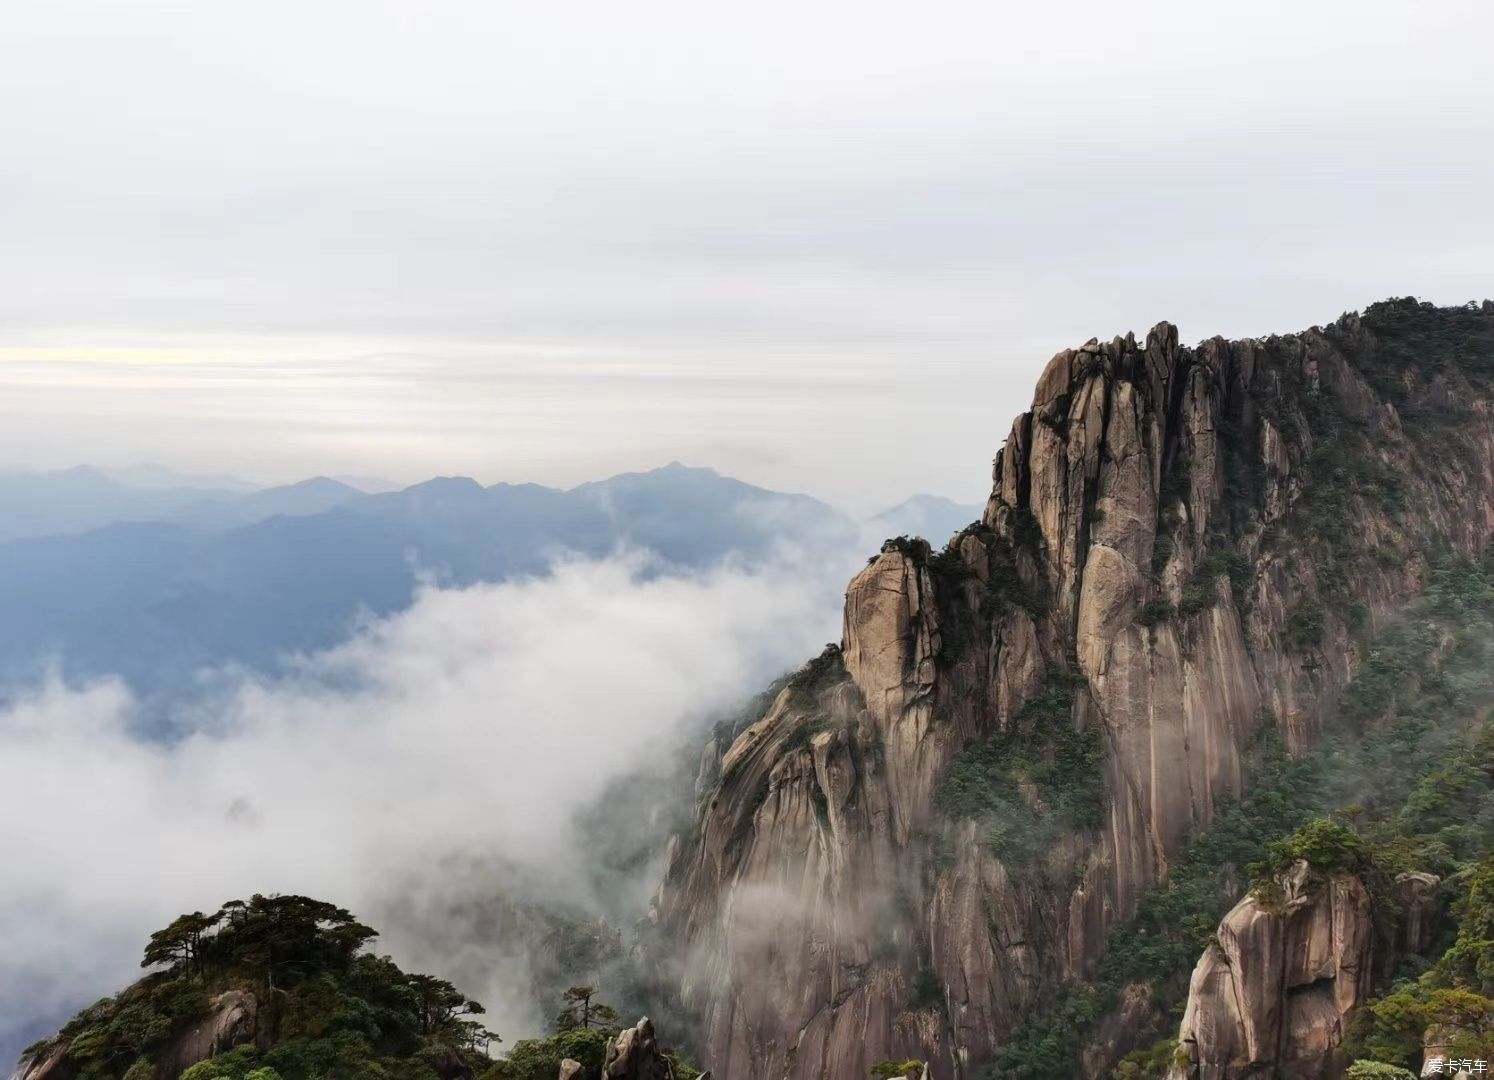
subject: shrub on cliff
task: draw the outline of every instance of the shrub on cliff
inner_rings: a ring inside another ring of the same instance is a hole
[[[1361,1060],[1350,1065],[1345,1073],[1345,1080],[1416,1080],[1416,1074],[1406,1069],[1394,1065],[1372,1060]]]
[[[332,1080],[343,1077],[371,1080],[436,1080],[435,1064],[461,1059],[470,1070],[487,1066],[486,1045],[496,1037],[479,1023],[482,1007],[442,979],[403,972],[392,960],[363,951],[377,933],[342,908],[303,896],[255,896],[247,901],[228,901],[215,915],[185,914],[151,936],[142,965],[160,968],[119,994],[83,1010],[53,1038],[30,1048],[33,1055],[64,1046],[80,1080],[148,1080],[154,1062],[188,1026],[211,1013],[215,997],[230,989],[275,1004],[274,1044],[263,1050],[247,1045],[190,1067],[183,1080]]]

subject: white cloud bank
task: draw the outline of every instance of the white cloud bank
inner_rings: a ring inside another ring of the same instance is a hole
[[[431,927],[397,925],[400,918],[425,919],[445,898],[478,896],[488,883],[470,880],[472,861],[509,867],[490,883],[496,891],[518,886],[504,872],[584,900],[586,885],[571,863],[576,844],[568,814],[649,757],[677,745],[681,726],[760,687],[765,677],[799,663],[836,632],[839,573],[721,571],[697,577],[648,578],[635,561],[561,564],[547,579],[424,593],[410,611],[375,624],[332,652],[309,658],[294,681],[240,683],[206,728],[171,747],[141,742],[128,733],[133,701],[120,685],[48,686],[0,710],[0,1015],[24,1031],[131,980],[145,935],[178,914],[256,892],[298,892],[334,900],[375,923],[385,914],[383,947],[411,967],[482,982],[464,988],[487,1001],[505,1038],[530,1018],[500,951],[460,959]]]

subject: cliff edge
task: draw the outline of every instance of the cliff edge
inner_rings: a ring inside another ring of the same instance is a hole
[[[1173,326],[1058,353],[997,456],[986,512],[939,551],[908,537],[889,541],[847,588],[842,642],[788,681],[767,709],[726,748],[694,831],[675,842],[655,913],[685,955],[684,999],[701,1014],[705,1055],[724,1079],[851,1080],[881,1059],[928,1059],[936,1076],[973,1076],[1024,1016],[1094,968],[1110,926],[1127,917],[1224,797],[1248,784],[1247,747],[1263,728],[1274,728],[1294,753],[1311,746],[1322,718],[1360,662],[1363,638],[1424,585],[1430,549],[1477,555],[1494,531],[1494,303],[1450,309],[1393,300],[1297,335],[1181,346]]]

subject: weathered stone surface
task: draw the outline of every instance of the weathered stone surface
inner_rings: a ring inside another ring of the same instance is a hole
[[[608,1045],[601,1073],[603,1080],[676,1080],[672,1064],[660,1051],[651,1021],[644,1016],[635,1027],[624,1030]]]
[[[1423,1077],[1441,1077],[1445,1080],[1478,1080],[1474,1074],[1460,1067],[1455,1071],[1449,1065],[1453,1044],[1464,1042],[1474,1033],[1454,1025],[1439,1024],[1428,1027],[1423,1036],[1423,1052],[1422,1065],[1419,1075]],[[1479,1076],[1487,1076],[1485,1071]]]
[[[1402,912],[1397,944],[1404,952],[1422,952],[1431,946],[1436,936],[1436,922],[1441,910],[1439,890],[1442,882],[1437,875],[1415,871],[1401,874],[1396,880],[1396,900]]]
[[[1376,930],[1371,898],[1360,878],[1343,874],[1318,882],[1307,863],[1299,861],[1290,872],[1277,878],[1281,896],[1265,902],[1253,895],[1242,900],[1226,917],[1194,971],[1179,1037],[1179,1050],[1188,1062],[1175,1064],[1169,1080],[1239,1080],[1280,1076],[1308,1078],[1340,1076],[1344,1062],[1339,1050],[1353,1010],[1369,995],[1375,960]]]
[[[1083,1068],[1086,1075],[1099,1076],[1107,1072],[1111,1063],[1146,1045],[1145,1041],[1159,1018],[1159,1011],[1149,987],[1138,984],[1130,984],[1123,988],[1119,1007],[1103,1019],[1095,1043],[1084,1050]]]
[[[927,1060],[938,1077],[979,1070],[1018,1023],[1068,979],[1092,970],[1109,931],[1172,864],[1189,835],[1210,821],[1218,798],[1241,789],[1243,753],[1262,723],[1275,721],[1292,751],[1311,746],[1319,718],[1359,661],[1344,615],[1327,612],[1322,643],[1309,651],[1284,648],[1283,629],[1294,611],[1319,596],[1315,566],[1265,541],[1267,526],[1285,527],[1306,490],[1314,438],[1307,411],[1336,408],[1369,436],[1383,462],[1405,478],[1416,512],[1393,516],[1360,499],[1341,528],[1390,556],[1355,567],[1357,597],[1375,623],[1420,589],[1427,569],[1418,553],[1430,539],[1473,554],[1494,534],[1494,408],[1453,372],[1469,453],[1459,458],[1420,451],[1354,365],[1371,333],[1352,315],[1325,329],[1290,337],[1181,347],[1173,326],[1058,353],[1041,374],[1031,410],[1016,420],[994,463],[992,491],[981,522],[959,533],[942,552],[890,542],[848,586],[839,673],[793,685],[725,751],[690,842],[674,851],[654,909],[685,956],[684,998],[703,1018],[705,1051],[723,1080],[858,1080],[879,1060]],[[1098,830],[1068,834],[1031,865],[1004,866],[972,822],[946,822],[936,804],[940,781],[962,748],[1002,732],[1052,678],[1079,682],[1071,723],[1103,739],[1106,819]],[[1330,1052],[1323,1036],[1342,1004],[1306,987],[1272,1029],[1304,1059]],[[1201,571],[1222,551],[1234,559],[1235,578]],[[1232,977],[1222,951],[1204,981]],[[1220,1045],[1261,1033],[1218,1029]]]
[[[167,1075],[174,1075],[192,1065],[255,1039],[257,1027],[258,1001],[252,994],[238,990],[229,990],[218,996],[213,1002],[210,1014],[185,1030],[157,1060],[158,1068]]]
[[[54,1047],[29,1061],[22,1060],[13,1080],[75,1080],[81,1070],[81,1065],[67,1054],[67,1046]]]
[[[583,1066],[579,1062],[568,1058],[561,1061],[557,1080],[580,1080],[583,1073]]]
[[[255,1039],[258,1032],[258,1001],[251,993],[230,989],[213,1000],[209,1013],[177,1036],[157,1058],[156,1065],[159,1076],[173,1077],[195,1064]],[[74,1080],[81,1071],[81,1064],[72,1058],[67,1043],[50,1047],[39,1058],[21,1062],[13,1080]]]

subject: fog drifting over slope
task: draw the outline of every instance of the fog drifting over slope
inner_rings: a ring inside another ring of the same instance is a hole
[[[68,1011],[132,981],[146,934],[180,913],[256,892],[302,892],[345,905],[386,932],[379,946],[411,968],[484,981],[463,987],[489,1005],[493,1027],[511,1041],[539,1023],[518,969],[500,946],[436,940],[426,928],[387,920],[427,918],[453,897],[545,891],[586,905],[588,884],[575,862],[577,838],[571,817],[612,780],[680,744],[681,730],[712,709],[729,707],[837,636],[844,563],[793,564],[757,574],[731,568],[692,577],[649,577],[638,558],[560,564],[549,578],[465,589],[425,591],[408,612],[371,625],[336,650],[305,659],[296,678],[269,684],[243,677],[220,707],[191,719],[205,727],[176,745],[144,744],[127,733],[133,702],[117,682],[72,689],[54,683],[10,701],[0,717],[0,949],[1,1051],[12,1052]]]

